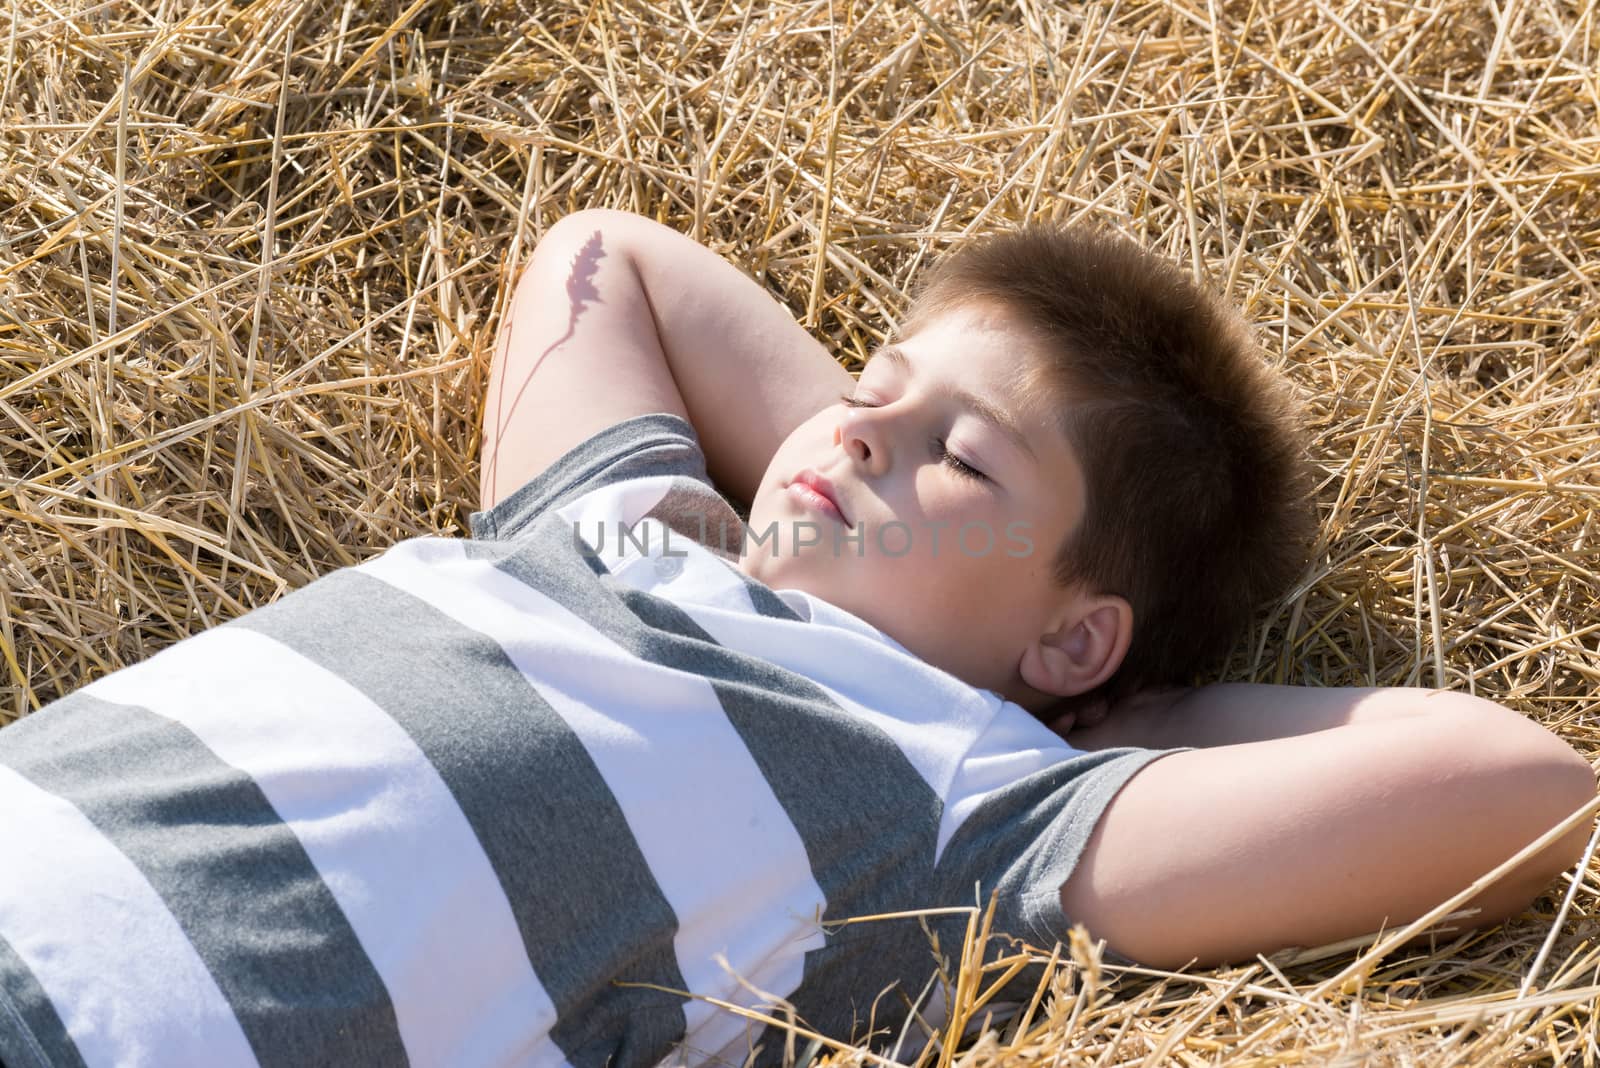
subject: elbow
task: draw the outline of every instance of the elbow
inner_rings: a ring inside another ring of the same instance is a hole
[[[1583,861],[1594,828],[1595,774],[1590,762],[1561,737],[1532,720],[1506,709],[1491,706],[1503,733],[1498,739],[1500,751],[1508,762],[1504,779],[1505,803],[1514,805],[1526,818],[1523,833],[1523,848],[1563,825],[1567,827],[1521,865],[1515,877],[1525,886],[1533,886],[1535,895],[1553,879]]]
[[[608,245],[617,245],[641,233],[656,229],[669,230],[671,229],[645,216],[623,210],[601,207],[588,207],[569,213],[559,218],[546,231],[542,242],[571,235],[569,239],[580,245],[598,232],[604,234]]]
[[[1461,922],[1466,929],[1491,926],[1523,914],[1564,873],[1585,862],[1594,824],[1595,781],[1589,762],[1555,738],[1561,750],[1553,746],[1542,765],[1524,768],[1526,788],[1521,794],[1520,811],[1528,816],[1519,841],[1506,856],[1513,856],[1564,824],[1567,828],[1520,863],[1501,880],[1464,904],[1464,908],[1476,910],[1476,915]]]
[[[1472,790],[1479,800],[1470,804],[1471,816],[1458,824],[1482,849],[1475,864],[1483,874],[1521,855],[1519,862],[1461,907],[1476,910],[1476,915],[1458,923],[1468,929],[1494,925],[1521,915],[1563,874],[1585,860],[1594,825],[1595,777],[1589,762],[1558,735],[1521,714],[1485,701],[1478,708],[1460,708],[1463,719],[1471,718],[1454,736],[1461,764],[1477,764],[1481,773]]]
[[[1569,820],[1578,810],[1588,807],[1596,796],[1594,772],[1587,760],[1557,737],[1556,742],[1562,751],[1553,754],[1547,785],[1551,798],[1550,828]],[[1581,817],[1548,848],[1548,862],[1552,869],[1549,879],[1585,860],[1588,843],[1593,831],[1594,817],[1592,810],[1587,816]]]

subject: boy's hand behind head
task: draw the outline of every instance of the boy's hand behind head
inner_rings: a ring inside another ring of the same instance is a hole
[[[1193,691],[1193,687],[1169,686],[1138,690],[1120,699],[1109,700],[1101,693],[1087,694],[1066,700],[1053,707],[1045,721],[1049,727],[1075,747],[1085,749],[1148,745],[1152,737],[1150,730],[1175,704]]]

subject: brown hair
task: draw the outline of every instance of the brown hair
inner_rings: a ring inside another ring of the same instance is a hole
[[[1288,382],[1268,368],[1242,316],[1198,287],[1182,270],[1125,239],[1098,229],[1040,224],[972,241],[941,260],[920,292],[900,332],[908,337],[938,314],[972,302],[1001,305],[1037,340],[1045,358],[1028,369],[1025,380],[1031,393],[1061,399],[1061,429],[1084,469],[1088,503],[1082,523],[1056,552],[1054,578],[1063,587],[1076,583],[1125,598],[1133,609],[1134,635],[1121,667],[1095,695],[1114,699],[1145,685],[1188,684],[1223,657],[1259,605],[1283,593],[1303,567],[1315,524],[1298,406]]]

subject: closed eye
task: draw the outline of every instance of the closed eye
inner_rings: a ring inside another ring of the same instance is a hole
[[[933,437],[931,441],[934,456],[961,476],[979,481],[990,481],[987,475],[963,461],[949,451],[943,438]],[[840,401],[851,408],[871,408],[881,406],[860,400],[848,394],[840,396]]]
[[[970,478],[981,481],[988,481],[987,476],[980,471],[961,460],[948,450],[943,439],[933,438],[935,455],[958,473]]]

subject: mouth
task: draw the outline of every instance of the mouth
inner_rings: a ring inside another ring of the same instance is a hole
[[[832,484],[811,469],[805,469],[798,473],[787,485],[786,492],[814,510],[823,512],[846,526],[850,525],[838,502],[838,495]]]

